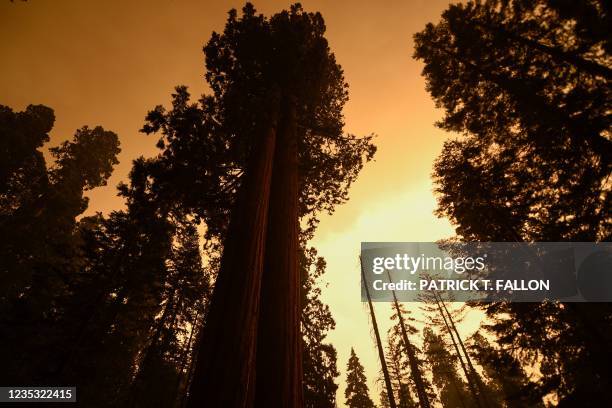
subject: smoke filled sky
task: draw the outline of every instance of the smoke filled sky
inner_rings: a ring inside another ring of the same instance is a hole
[[[338,327],[328,338],[338,349],[339,382],[338,403],[343,406],[346,362],[352,345],[365,366],[373,399],[379,401],[379,365],[365,308],[360,301],[358,257],[360,241],[430,241],[452,236],[453,230],[448,222],[434,216],[435,203],[430,175],[434,161],[449,134],[435,128],[434,123],[442,114],[434,105],[426,91],[424,79],[420,75],[422,64],[412,59],[414,33],[423,29],[426,23],[438,21],[449,0],[358,1],[306,0],[301,2],[307,11],[321,11],[328,27],[327,37],[350,86],[350,99],[345,109],[346,132],[358,134],[376,133],[378,150],[375,161],[367,165],[350,191],[350,200],[330,216],[324,215],[312,244],[328,262],[323,300],[330,306]],[[91,191],[88,213],[105,212],[123,207],[122,199],[116,196],[116,184],[127,178],[133,159],[141,155],[148,157],[155,155],[156,137],[139,133],[147,111],[159,104],[168,105],[174,85],[185,84],[196,97],[205,92],[203,47],[213,30],[222,31],[229,8],[241,8],[244,3],[235,1],[140,0],[136,1],[96,0],[86,1],[31,0],[0,3],[0,103],[20,112],[29,104],[44,104],[55,109],[56,119],[51,146],[71,138],[75,130],[84,125],[100,125],[119,134],[122,150],[120,161],[107,187]],[[290,6],[286,1],[254,1],[257,10],[268,15]],[[376,304],[385,334],[390,311],[387,305]],[[477,316],[470,316],[471,325],[463,325],[466,332],[477,323]],[[409,304],[413,311],[419,305]]]

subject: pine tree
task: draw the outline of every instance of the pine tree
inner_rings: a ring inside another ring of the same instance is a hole
[[[351,354],[348,361],[347,368],[347,386],[345,391],[346,405],[350,408],[375,408],[375,405],[369,396],[369,390],[366,382],[366,378],[363,366],[361,365],[357,356],[355,353],[353,348],[351,348]]]
[[[178,386],[182,379],[184,353],[190,350],[189,338],[193,335],[193,316],[203,313],[208,299],[209,283],[207,274],[202,264],[197,230],[193,224],[187,222],[179,226],[171,253],[168,260],[168,275],[164,281],[163,311],[152,327],[147,346],[140,354],[138,365],[138,371],[130,388],[129,398],[135,406],[149,406],[156,405],[171,406],[177,398]]]
[[[413,400],[411,394],[409,384],[410,373],[409,366],[401,350],[402,343],[397,331],[392,328],[388,332],[387,341],[386,358],[395,397],[398,404],[398,408],[411,408],[419,406]],[[388,405],[387,397],[385,395],[385,401]]]

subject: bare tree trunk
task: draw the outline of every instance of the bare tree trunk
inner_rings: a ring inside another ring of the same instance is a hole
[[[395,290],[392,291],[394,301],[394,305],[399,321],[404,345],[408,358],[411,371],[411,376],[415,384],[417,390],[417,394],[419,401],[420,408],[428,408],[430,407],[421,373],[418,366],[418,361],[411,343],[408,336],[403,317],[396,295]],[[386,272],[390,283],[392,281],[389,271]]]
[[[481,398],[481,402],[486,406],[491,406],[488,402],[484,388],[481,380],[473,365],[470,357],[461,338],[451,315],[446,306],[444,302],[440,298],[440,303],[442,304],[443,308],[447,315],[450,325],[454,332],[456,336],[458,342],[465,357],[469,370],[478,389]]]
[[[445,326],[447,330],[453,344],[458,359],[461,365],[463,371],[466,377],[469,389],[478,407],[482,407],[482,405],[476,388],[473,382],[473,379],[469,372],[461,355],[459,348],[455,339],[452,331],[442,308],[441,303],[436,293],[434,291],[434,298]]]
[[[197,361],[198,357],[199,346],[201,343],[203,327],[200,327],[194,338],[193,343],[193,347],[191,361],[189,365],[185,376],[185,380],[184,391],[177,405],[178,408],[186,408],[188,401],[190,397],[190,387],[193,382],[193,378],[195,369],[195,365]]]
[[[302,385],[302,355],[300,321],[300,288],[301,282],[297,258],[299,248],[298,239],[299,217],[298,192],[298,158],[296,112],[296,101],[294,97],[285,95],[282,103],[273,169],[263,276],[262,281],[257,346],[255,407],[264,407],[295,408],[303,406]]]
[[[192,408],[215,407],[240,408],[252,407],[255,388],[255,359],[260,290],[263,264],[272,169],[277,127],[276,117],[271,117],[268,130],[253,147],[250,160],[241,185],[240,195],[233,211],[224,247],[220,268],[202,335],[187,407]]]
[[[393,390],[387,365],[376,319],[366,279],[362,261],[360,256],[360,263],[362,278],[368,302],[373,327],[375,334],[379,356],[384,377],[390,408],[398,408],[395,402]]]

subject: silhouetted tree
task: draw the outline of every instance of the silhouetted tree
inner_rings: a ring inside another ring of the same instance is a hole
[[[375,405],[369,396],[369,391],[366,380],[364,369],[355,353],[353,348],[351,348],[351,354],[347,366],[347,386],[345,391],[346,405],[350,408],[375,408]]]
[[[194,317],[203,313],[208,299],[209,285],[208,277],[202,265],[198,233],[194,225],[188,223],[179,228],[174,246],[167,263],[168,273],[164,283],[163,306],[161,316],[156,319],[147,346],[141,353],[138,364],[138,371],[131,390],[131,397],[137,406],[171,406],[177,398],[178,386],[184,369],[183,362],[185,350],[191,346],[187,343],[194,330]]]
[[[409,332],[416,333],[416,328],[406,323],[406,312],[397,299],[394,289],[392,292],[394,313],[391,319],[397,320],[397,324],[393,327],[395,334],[400,336],[402,341],[403,347],[409,362],[411,378],[414,384],[419,402],[420,408],[429,408],[430,405],[425,383],[420,368],[420,362],[417,356],[417,350],[412,344],[409,338]],[[388,281],[392,283],[391,274],[387,271]]]
[[[454,350],[454,356],[460,367],[465,377],[472,400],[476,407],[484,407],[489,405],[485,399],[484,393],[482,389],[481,379],[471,363],[471,358],[467,353],[455,325],[455,320],[460,321],[464,312],[466,305],[450,312],[439,293],[435,291],[428,291],[420,294],[422,305],[422,310],[429,314],[431,324],[438,329],[439,332],[447,335]]]
[[[80,388],[80,400],[92,406],[117,405],[128,396],[132,379],[138,371],[137,363],[139,355],[147,349],[148,339],[156,329],[156,318],[162,310],[165,299],[164,285],[170,274],[167,264],[171,256],[172,242],[176,227],[159,209],[158,205],[146,191],[145,160],[137,160],[130,174],[130,183],[120,185],[120,193],[127,201],[127,211],[114,211],[106,219],[100,215],[83,219],[82,224],[86,262],[77,280],[73,282],[75,290],[73,295],[67,298],[66,317],[63,330],[72,335],[71,347],[62,364],[61,375],[65,382],[78,384]],[[107,399],[103,401],[99,399],[99,389],[110,388]]]
[[[436,399],[432,389],[431,384],[424,374],[425,373],[424,362],[420,349],[411,341],[408,342],[412,356],[410,357],[407,352],[404,333],[408,336],[413,336],[417,334],[418,330],[414,325],[415,319],[411,316],[411,312],[407,310],[404,304],[398,302],[394,306],[394,311],[391,317],[393,324],[387,333],[389,346],[387,350],[388,358],[393,364],[389,363],[389,367],[393,366],[390,370],[395,372],[395,376],[399,385],[397,389],[398,401],[400,408],[403,404],[409,407],[411,403],[416,407],[421,406],[416,380],[418,378],[422,388],[423,398],[430,406],[432,401]],[[412,403],[411,389],[419,402],[417,403]],[[401,313],[402,321],[398,318]]]
[[[31,105],[25,112],[14,113],[8,108],[1,108],[0,122],[3,160],[1,169],[0,198],[3,202],[0,223],[4,239],[0,242],[2,289],[0,304],[2,358],[6,367],[1,376],[4,383],[29,385],[64,384],[78,385],[80,402],[89,406],[172,405],[193,345],[184,344],[195,328],[194,315],[201,314],[208,298],[208,278],[202,266],[195,223],[167,196],[156,195],[149,183],[151,161],[139,159],[134,162],[129,184],[121,184],[118,191],[126,200],[127,210],[112,212],[108,217],[98,214],[77,219],[88,208],[84,192],[106,183],[119,152],[117,136],[98,127],[78,129],[73,139],[50,149],[53,163],[48,169],[40,149],[47,140],[53,121],[52,109]],[[106,390],[104,399],[99,398],[101,388]],[[146,393],[138,393],[143,387],[150,387]]]
[[[415,56],[425,62],[424,74],[432,97],[447,112],[439,125],[445,129],[464,133],[465,137],[447,142],[434,170],[439,215],[448,217],[455,226],[460,239],[471,241],[590,241],[609,240],[612,232],[609,177],[611,172],[610,109],[610,38],[605,33],[610,21],[609,6],[604,1],[574,2],[540,0],[531,2],[515,1],[490,1],[450,6],[437,25],[430,24],[416,36]],[[605,398],[605,392],[612,384],[611,372],[604,362],[611,359],[612,332],[607,323],[612,315],[609,304],[493,304],[484,307],[494,323],[490,327],[501,347],[521,350],[521,363],[545,367],[536,392],[542,396],[552,392],[560,399],[560,405],[575,405],[594,398]]]
[[[223,34],[214,34],[205,48],[208,82],[214,94],[190,105],[185,88],[178,89],[170,112],[159,107],[149,114],[145,132],[163,132],[159,145],[164,150],[160,162],[152,171],[160,193],[178,196],[210,225],[211,234],[218,233],[223,246],[223,257],[201,345],[189,404],[242,404],[255,397],[258,405],[301,404],[301,369],[299,323],[298,222],[301,216],[311,233],[316,224],[316,212],[330,210],[347,199],[347,189],[363,165],[375,153],[370,137],[361,138],[342,134],[342,107],[347,98],[345,82],[323,35],[325,28],[320,14],[303,12],[299,4],[268,19],[256,13],[252,5],[246,4],[240,17],[232,10]],[[193,175],[194,184],[172,186],[171,179],[181,172]],[[258,392],[254,391],[255,349],[256,345],[258,358]],[[252,333],[257,329],[258,319],[260,324],[257,342]],[[222,217],[231,213],[229,228]],[[267,252],[265,274],[263,268],[264,247]],[[194,145],[194,150],[182,148]]]
[[[105,184],[112,171],[119,149],[117,135],[98,127],[92,129],[84,127],[76,131],[73,139],[51,149],[52,164],[48,169],[40,149],[47,140],[54,120],[53,110],[42,106],[29,106],[25,112],[15,113],[8,107],[0,107],[0,123],[2,146],[0,197],[2,203],[0,215],[0,274],[1,278],[0,311],[0,338],[2,342],[2,358],[6,364],[1,376],[4,383],[33,384],[44,384],[58,377],[72,344],[71,332],[63,329],[67,314],[66,299],[75,293],[74,283],[77,279],[86,260],[81,247],[82,239],[76,218],[87,209],[87,200],[83,192]]]
[[[394,331],[392,327],[388,333],[387,340],[386,358],[390,376],[398,408],[411,408],[419,406],[413,400],[411,394],[409,385],[410,371],[405,357],[402,351],[402,345],[401,338],[398,337],[399,332]],[[388,399],[383,392],[380,399],[389,407]]]
[[[338,387],[334,380],[339,374],[337,367],[337,354],[333,344],[325,342],[328,331],[335,329],[335,322],[327,305],[322,302],[321,295],[320,279],[325,271],[325,260],[317,255],[316,250],[312,247],[303,251],[300,264],[302,279],[302,320],[303,370],[304,406],[308,408],[336,408],[336,391]]]
[[[359,259],[360,263],[362,283],[362,288],[366,295],[370,317],[374,334],[382,373],[386,391],[387,391],[387,399],[391,408],[396,408],[396,405],[394,393],[385,355],[384,347],[382,343],[380,332],[378,325],[374,308],[372,302],[368,287],[363,264],[361,257]]]

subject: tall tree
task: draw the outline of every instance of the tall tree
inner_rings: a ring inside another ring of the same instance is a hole
[[[174,244],[168,259],[168,273],[164,283],[163,303],[162,312],[153,325],[148,343],[140,355],[138,361],[138,371],[130,388],[129,398],[138,406],[171,406],[177,398],[178,386],[181,380],[185,352],[189,352],[191,337],[194,333],[194,316],[204,312],[210,283],[201,259],[198,234],[194,225],[189,223],[178,226]]]
[[[74,383],[80,386],[80,400],[91,406],[117,405],[124,400],[137,369],[138,356],[147,349],[148,339],[156,330],[156,317],[162,312],[165,300],[164,285],[170,273],[167,267],[171,254],[173,234],[176,226],[165,217],[151,195],[146,192],[145,160],[136,160],[130,175],[130,183],[120,185],[120,194],[126,198],[128,208],[124,211],[114,211],[108,217],[96,216],[84,218],[79,225],[84,241],[83,250],[86,256],[86,261],[76,279],[71,284],[75,291],[65,299],[65,313],[62,330],[70,335],[70,349],[63,359],[59,376],[67,383]],[[111,389],[106,400],[102,401],[97,396],[98,390],[104,387]]]
[[[465,346],[464,342],[457,328],[455,320],[452,313],[449,310],[445,302],[437,292],[432,292],[437,298],[443,320],[446,320],[448,327],[452,330],[451,336],[453,335],[460,348],[467,365],[468,370],[466,374],[467,378],[477,387],[480,404],[484,406],[491,406],[491,403],[487,399],[488,394],[485,389],[483,382],[480,376],[476,371],[472,362],[472,358]]]
[[[470,357],[464,350],[463,343],[456,329],[453,314],[456,316],[461,316],[464,306],[453,313],[450,313],[439,293],[435,291],[421,293],[421,299],[423,302],[422,309],[434,318],[430,321],[437,327],[440,333],[445,333],[453,346],[455,359],[459,364],[467,382],[474,406],[479,407],[483,407],[488,406],[482,395],[483,393],[479,384],[480,379],[472,365]]]
[[[445,129],[464,133],[466,137],[447,142],[434,170],[439,205],[438,214],[452,220],[460,239],[479,241],[590,241],[609,240],[612,233],[610,197],[611,149],[610,130],[610,37],[604,34],[610,22],[609,5],[604,1],[574,2],[540,0],[531,2],[517,1],[489,1],[450,6],[437,25],[430,24],[416,36],[415,56],[425,62],[424,74],[432,97],[447,112],[439,125]],[[608,328],[612,310],[607,304],[493,304],[485,307],[500,345],[521,350],[523,362],[528,365],[543,364],[545,373],[537,385],[541,396],[553,392],[562,404],[575,404],[598,394],[602,399],[612,383],[611,370],[602,362],[611,359],[612,332]]]
[[[387,340],[386,359],[390,377],[398,405],[398,408],[413,408],[418,406],[413,400],[411,394],[409,385],[410,371],[403,352],[402,351],[402,344],[401,337],[398,337],[400,331],[395,328],[391,328],[388,333]],[[387,397],[382,393],[381,399],[387,406],[389,405]]]
[[[52,163],[48,168],[40,149],[47,140],[54,119],[53,110],[42,106],[29,106],[25,112],[15,113],[9,108],[0,106],[0,122],[3,160],[1,169],[0,198],[2,204],[0,214],[0,277],[2,289],[0,293],[0,333],[3,353],[12,353],[2,357],[8,364],[2,376],[4,382],[31,384],[48,383],[50,378],[57,378],[72,343],[71,332],[63,330],[67,312],[65,299],[75,293],[73,285],[86,259],[81,249],[82,237],[78,228],[77,217],[86,210],[88,200],[84,196],[85,191],[104,185],[117,161],[116,157],[119,152],[118,136],[100,127],[77,129],[73,139],[51,149]]]
[[[199,104],[191,104],[185,88],[177,88],[171,112],[159,107],[150,113],[144,131],[149,133],[161,131],[163,136],[159,144],[164,153],[152,171],[158,193],[181,197],[189,208],[203,218],[222,244],[224,253],[200,350],[191,393],[192,407],[205,402],[239,406],[247,405],[256,397],[259,405],[294,404],[301,400],[299,324],[299,274],[297,270],[298,222],[301,217],[311,233],[317,222],[316,213],[330,210],[347,199],[347,190],[365,162],[371,158],[375,150],[370,137],[360,138],[342,134],[342,108],[347,98],[346,84],[324,37],[325,26],[319,13],[305,13],[298,4],[268,19],[256,13],[252,5],[246,4],[241,17],[232,9],[223,33],[213,35],[205,49],[208,81],[214,95],[202,99]],[[185,172],[193,175],[196,182],[189,185],[173,185],[171,179]],[[259,348],[259,391],[254,393],[255,343]],[[260,164],[259,173],[248,166],[249,160]],[[262,276],[264,247],[266,254],[266,275]],[[254,336],[259,320],[261,324],[257,342]],[[268,212],[271,194],[274,209]],[[210,377],[209,372],[222,372],[219,376]],[[230,229],[225,220],[231,212]]]
[[[408,358],[411,376],[416,388],[420,407],[423,408],[429,408],[430,406],[429,399],[426,390],[425,384],[419,367],[420,363],[416,355],[415,349],[412,344],[409,338],[408,331],[409,328],[405,321],[404,312],[401,307],[396,295],[395,290],[392,291],[393,299],[393,306],[395,310],[392,319],[397,319],[397,325],[400,330],[402,340],[405,352]],[[388,281],[392,283],[391,274],[387,271]]]
[[[541,0],[532,2],[512,1],[490,1],[450,6],[437,25],[429,24],[425,30],[416,35],[415,57],[425,62],[424,74],[432,97],[445,109],[445,117],[438,125],[444,129],[469,134],[466,139],[448,142],[434,173],[440,195],[440,213],[457,222],[459,235],[468,240],[487,234],[491,238],[515,240],[520,236],[549,241],[572,239],[588,241],[605,239],[610,235],[609,202],[610,185],[606,180],[611,171],[609,130],[611,97],[607,79],[570,59],[553,57],[551,53],[575,53],[581,60],[610,70],[609,39],[595,34],[607,27],[610,17],[605,2],[594,1],[579,7],[571,7],[565,2]],[[460,221],[476,210],[497,222],[490,228]],[[443,176],[460,169],[466,182],[458,189],[443,182]],[[456,209],[447,211],[451,201]]]
[[[395,396],[394,395],[393,388],[385,356],[384,347],[382,343],[379,329],[367,282],[362,259],[359,257],[360,263],[362,283],[362,287],[365,292],[368,304],[372,326],[374,332],[377,349],[378,350],[379,360],[387,393],[387,398],[391,408],[396,408]]]
[[[353,348],[351,348],[351,354],[348,361],[347,368],[347,386],[345,391],[346,405],[350,408],[375,408],[375,405],[369,396],[369,390],[366,382],[366,378],[363,366],[361,364]]]

